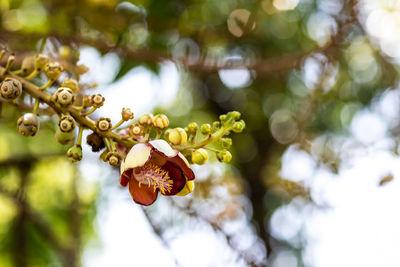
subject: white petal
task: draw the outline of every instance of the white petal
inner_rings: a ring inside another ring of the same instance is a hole
[[[150,156],[151,147],[145,144],[141,143],[140,143],[133,146],[127,155],[125,159],[124,166],[124,170],[125,170],[142,166],[146,163]]]
[[[178,153],[178,151],[173,149],[165,140],[159,139],[158,140],[154,140],[149,142],[151,145],[159,151],[166,155],[168,157],[173,157],[177,155]]]

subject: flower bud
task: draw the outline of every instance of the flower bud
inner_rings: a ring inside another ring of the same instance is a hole
[[[187,127],[187,133],[190,135],[195,135],[197,131],[198,127],[198,124],[194,122],[190,123]]]
[[[61,86],[64,87],[71,89],[74,92],[78,92],[79,90],[79,86],[78,82],[74,79],[68,78],[68,77],[63,80],[65,81],[63,81]]]
[[[45,73],[48,79],[52,81],[53,81],[57,80],[60,76],[63,70],[63,67],[57,62],[51,62],[47,64],[46,63],[45,69]]]
[[[204,135],[210,135],[212,131],[212,128],[210,124],[203,124],[200,129],[201,133]]]
[[[19,118],[17,122],[18,130],[23,136],[34,136],[37,132],[39,129],[40,123],[38,118],[35,114],[31,113],[27,113],[25,114]]]
[[[123,108],[121,114],[123,120],[126,121],[133,119],[134,115],[132,111],[128,108]]]
[[[220,121],[216,121],[214,122],[213,122],[212,126],[213,130],[216,130],[220,128],[221,126],[221,122]]]
[[[76,125],[75,121],[71,116],[67,115],[62,115],[62,116],[58,123],[59,129],[63,132],[70,132],[74,130]]]
[[[142,125],[138,124],[133,124],[129,126],[128,133],[132,138],[136,139],[143,135],[143,133],[144,129]]]
[[[218,153],[217,154],[217,159],[221,162],[225,163],[229,163],[231,161],[232,157],[231,153],[229,151],[225,150],[222,151]]]
[[[172,129],[169,133],[168,138],[171,143],[175,145],[182,145],[187,143],[187,134],[184,129],[180,128],[174,128],[176,129]]]
[[[21,94],[22,90],[22,86],[21,82],[15,79],[11,78],[6,78],[1,84],[0,93],[2,97],[9,100],[13,100],[15,99]]]
[[[208,153],[205,149],[201,148],[196,150],[192,153],[192,154],[191,158],[193,163],[196,164],[201,165],[205,164],[208,160]]]
[[[240,133],[244,130],[245,126],[245,122],[242,120],[239,121],[234,123],[232,129],[232,131],[236,133]]]
[[[169,123],[168,117],[166,115],[162,114],[159,114],[155,116],[152,121],[153,121],[153,125],[154,127],[159,129],[163,129],[167,127],[168,127]]]
[[[104,148],[105,146],[104,140],[103,140],[102,136],[96,133],[91,133],[93,134],[88,135],[86,139],[88,145],[91,146],[93,152],[97,152]]]
[[[227,115],[223,114],[225,115],[220,115],[219,118],[221,122],[225,122],[227,119]]]
[[[109,118],[105,118],[101,117],[96,122],[96,129],[100,132],[108,132],[112,127],[111,120]]]
[[[144,114],[140,117],[139,118],[138,123],[142,125],[143,126],[151,126],[153,123],[153,118],[152,114]]]
[[[92,101],[91,96],[87,95],[83,95],[82,104],[83,108],[88,108],[93,106],[93,102]]]
[[[31,57],[25,57],[22,62],[21,66],[22,74],[26,75],[32,73],[34,71],[35,67],[35,61],[33,56],[29,56]]]
[[[73,103],[75,99],[75,95],[74,97],[73,92],[71,89],[64,87],[62,87],[58,89],[52,97],[52,100],[57,103],[64,107],[66,107],[73,104]]]
[[[66,145],[72,143],[74,141],[75,137],[74,131],[68,132],[64,132],[59,129],[61,128],[58,128],[56,132],[55,137],[57,141],[58,142],[63,145]]]
[[[44,70],[46,66],[49,61],[49,59],[46,55],[42,54],[37,54],[34,58],[34,68],[38,71]]]
[[[105,98],[100,94],[95,94],[97,95],[91,95],[90,98],[91,102],[93,107],[99,108],[99,107],[103,106],[104,102],[105,102]]]
[[[115,166],[119,165],[121,161],[122,157],[121,156],[118,152],[108,152],[106,155],[106,161],[108,161],[110,165]]]
[[[227,115],[229,120],[229,118],[232,118],[233,120],[237,120],[240,119],[241,113],[237,111],[231,111],[233,112],[229,112]]]
[[[74,145],[68,150],[66,154],[69,160],[74,163],[79,161],[82,160],[83,152],[82,154],[82,149],[81,145]]]
[[[231,147],[232,145],[232,139],[230,138],[222,138],[221,137],[220,142],[223,148],[227,149]]]

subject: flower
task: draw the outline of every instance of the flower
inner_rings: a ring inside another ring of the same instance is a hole
[[[148,206],[153,203],[157,198],[158,192],[164,195],[185,195],[189,193],[193,190],[193,181],[195,176],[186,159],[180,152],[171,148],[167,142],[163,140],[154,140],[147,143],[140,143],[133,146],[127,155],[124,162],[122,162],[121,167],[120,183],[123,187],[129,185],[129,191],[134,201],[139,204]]]

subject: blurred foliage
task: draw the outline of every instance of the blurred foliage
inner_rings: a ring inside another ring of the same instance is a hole
[[[306,204],[313,202],[308,189],[304,184],[281,177],[282,156],[288,148],[295,147],[311,155],[320,164],[337,173],[342,162],[341,148],[345,139],[333,138],[349,136],[349,126],[355,113],[366,107],[386,90],[394,87],[398,82],[398,58],[387,49],[383,52],[378,39],[370,34],[365,22],[370,1],[330,0],[201,0],[134,0],[130,1],[100,0],[63,1],[55,0],[0,0],[0,40],[13,51],[23,54],[34,53],[44,47],[47,53],[57,55],[63,47],[64,63],[76,62],[81,46],[93,46],[103,55],[111,52],[119,55],[120,63],[114,82],[138,66],[145,66],[148,70],[158,74],[162,62],[172,61],[180,68],[180,89],[174,102],[168,106],[157,107],[155,111],[166,113],[172,123],[207,122],[230,110],[239,110],[248,124],[245,133],[233,138],[234,167],[221,173],[214,170],[212,164],[206,165],[212,171],[200,179],[192,200],[174,201],[180,212],[203,218],[216,231],[223,231],[224,224],[240,216],[245,216],[254,227],[255,241],[240,253],[249,265],[263,266],[282,251],[292,251],[298,258],[298,266],[303,266],[301,252],[303,245],[271,235],[270,220],[276,210],[293,200],[304,199]],[[12,257],[17,240],[15,228],[21,215],[11,200],[24,192],[23,202],[43,217],[66,248],[79,241],[78,252],[93,232],[92,221],[95,215],[96,187],[80,192],[77,183],[83,183],[76,168],[55,155],[66,152],[54,140],[54,123],[50,119],[37,138],[28,139],[18,136],[14,128],[18,110],[3,107],[0,129],[0,185],[11,192],[11,199],[0,195],[0,241],[0,262],[2,266],[17,266]],[[37,264],[58,262],[54,254],[65,254],[47,243],[27,216],[23,241],[28,262]],[[69,212],[80,213],[79,235],[74,237],[69,236],[73,222]],[[162,232],[173,226],[165,220],[158,223]],[[266,252],[254,256],[251,252],[262,246]],[[391,138],[397,139],[396,122],[391,132]],[[229,237],[226,242],[239,251]],[[29,158],[29,166],[19,164]],[[160,211],[155,206],[149,216]],[[210,207],[218,211],[212,214]],[[224,193],[231,197],[223,198]]]

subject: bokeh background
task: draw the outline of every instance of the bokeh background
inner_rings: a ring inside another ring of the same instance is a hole
[[[221,164],[213,158],[205,165],[192,167],[196,174],[196,190],[187,197],[160,197],[152,207],[144,208],[133,203],[127,190],[118,185],[119,174],[84,145],[84,160],[78,164],[71,164],[64,155],[68,147],[61,146],[54,139],[57,118],[43,114],[41,118],[41,130],[35,138],[23,138],[16,130],[16,120],[24,112],[1,100],[0,137],[0,266],[200,266],[342,267],[399,266],[400,232],[400,181],[399,137],[400,133],[400,96],[398,71],[400,62],[400,0],[136,0],[128,1],[106,0],[0,0],[0,42],[19,58],[42,51],[64,64],[88,66],[89,71],[80,77],[80,83],[91,93],[102,93],[106,98],[105,105],[93,117],[107,116],[118,122],[122,107],[131,108],[137,116],[147,112],[167,114],[173,126],[184,126],[191,122],[209,123],[228,111],[239,110],[248,126],[242,134],[233,135],[233,164]]]

